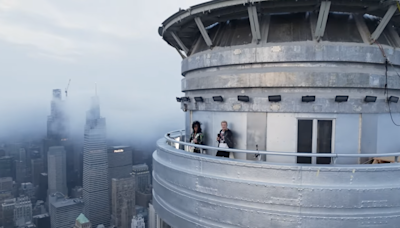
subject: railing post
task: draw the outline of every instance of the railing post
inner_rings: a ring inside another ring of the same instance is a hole
[[[336,164],[337,158],[337,156],[333,157],[332,156],[333,164]]]
[[[398,163],[398,156],[395,156],[395,163]]]

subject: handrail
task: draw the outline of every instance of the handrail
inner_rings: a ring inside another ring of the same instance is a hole
[[[396,164],[399,156],[400,156],[400,152],[389,153],[375,154],[348,154],[326,153],[310,153],[288,152],[266,151],[250,150],[236,149],[226,148],[222,148],[210,146],[195,144],[175,140],[170,137],[172,134],[176,134],[178,136],[183,134],[186,130],[175,130],[177,131],[172,131],[165,134],[164,137],[168,142],[176,143],[182,145],[194,147],[204,149],[215,150],[229,152],[241,153],[252,154],[273,155],[284,156],[307,157],[325,157],[332,158],[335,162],[337,158],[344,157],[364,158],[377,157],[395,157]]]

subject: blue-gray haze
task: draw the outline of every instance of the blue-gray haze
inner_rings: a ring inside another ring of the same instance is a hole
[[[15,139],[24,136],[44,136],[46,132],[46,119],[50,112],[52,89],[61,88],[65,99],[64,89],[71,78],[67,101],[71,124],[71,131],[74,137],[83,137],[85,115],[90,103],[90,97],[94,95],[96,82],[102,115],[107,119],[108,135],[110,139],[145,144],[152,144],[168,130],[174,130],[183,127],[183,114],[174,98],[180,95],[180,56],[159,37],[157,31],[163,20],[179,10],[201,2],[201,0],[144,1],[130,0],[107,1],[103,0],[34,0],[0,0],[0,139]]]

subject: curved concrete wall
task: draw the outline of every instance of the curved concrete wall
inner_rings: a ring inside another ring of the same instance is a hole
[[[205,227],[209,228],[218,227],[271,227],[275,228],[284,227],[310,228],[331,227],[375,227],[396,228],[400,222],[400,164],[385,165],[323,166],[288,165],[224,159],[181,151],[166,145],[165,140],[158,140],[157,150],[153,155],[153,164],[154,168],[153,181],[154,207],[161,217],[174,228]]]

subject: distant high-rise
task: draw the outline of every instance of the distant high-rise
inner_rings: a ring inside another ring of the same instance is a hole
[[[150,173],[147,164],[139,164],[141,165],[136,165],[132,166],[132,174],[135,178],[136,188],[137,191],[144,192],[150,187]]]
[[[46,214],[42,214],[34,216],[33,217],[33,221],[35,225],[39,228],[51,228],[50,217],[48,213],[44,213]]]
[[[66,198],[63,194],[58,192],[53,194],[49,196],[49,208],[51,224],[51,228],[72,228],[74,225],[77,217],[81,214],[83,210],[84,204],[82,199],[70,199]]]
[[[3,156],[1,157],[0,158],[0,177],[14,177],[13,172],[13,158],[10,156]]]
[[[66,174],[66,156],[65,154],[66,152],[63,146],[56,146],[55,147],[51,147],[49,148],[48,157],[48,194],[51,194],[56,192],[60,192],[64,194],[65,195],[67,195]]]
[[[83,197],[85,204],[85,213],[84,213],[91,222],[94,227],[100,224],[107,226],[110,224],[110,213],[109,194],[108,190],[109,186],[108,179],[108,164],[106,138],[106,126],[105,119],[100,117],[100,110],[98,98],[94,96],[91,107],[87,114],[85,129],[84,140],[83,169]]]
[[[5,228],[14,228],[14,211],[16,199],[14,198],[10,199],[8,199],[3,202],[2,204],[2,208],[3,226]]]
[[[110,200],[111,198],[111,194],[112,186],[111,188],[112,182],[111,184],[113,178],[119,179],[120,178],[131,177],[130,173],[132,172],[132,151],[131,147],[125,146],[116,146],[108,148],[108,172],[109,184],[109,188]],[[129,221],[131,218],[130,216]]]
[[[43,151],[42,158],[44,159],[45,171],[47,171],[47,164],[48,166],[47,158],[48,158],[47,154],[50,147],[55,146],[65,146],[68,170],[73,170],[73,150],[71,150],[72,146],[68,146],[72,143],[69,142],[69,122],[68,117],[66,113],[65,106],[65,102],[62,100],[61,91],[60,89],[54,89],[53,91],[51,105],[51,112],[47,120],[47,138],[43,142]]]
[[[91,222],[87,219],[85,215],[81,213],[76,220],[74,228],[90,228],[92,227]]]
[[[55,141],[60,141],[64,139],[68,139],[69,132],[68,131],[68,126],[67,124],[68,120],[65,113],[65,104],[62,100],[61,91],[60,89],[54,89],[53,91],[53,95],[51,103],[51,113],[48,117],[47,124],[47,138],[57,140]]]
[[[39,184],[39,188],[37,192],[37,199],[39,200],[46,201],[48,188],[48,174],[46,173],[41,173],[40,176]]]
[[[40,176],[43,171],[44,171],[44,167],[43,160],[41,158],[31,159],[31,166],[32,180],[32,184],[33,182],[34,186],[38,186],[40,183]]]
[[[15,160],[16,177],[16,182],[20,184],[21,183],[25,182],[26,178],[26,163],[23,162],[25,161],[19,160]]]
[[[31,222],[32,220],[32,204],[30,199],[28,199],[30,198],[26,196],[24,197],[20,197],[16,199],[14,211],[14,217],[15,225],[19,227],[20,226],[22,226],[28,222]]]
[[[2,177],[4,178],[0,178],[0,227],[2,227],[3,223],[3,216],[2,209],[1,205],[3,204],[5,200],[14,198],[12,193],[13,191],[13,181],[11,177]]]
[[[36,201],[36,197],[35,192],[36,194],[36,187],[30,182],[26,182],[28,183],[21,183],[21,185],[19,191],[20,195],[27,196],[32,201],[30,202],[34,202]]]
[[[113,224],[117,227],[129,227],[130,222],[132,217],[135,213],[135,181],[134,177],[130,176],[131,177],[117,179],[115,178],[112,179],[112,192],[111,196],[112,200],[112,218]]]

